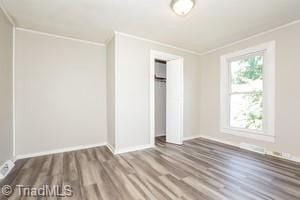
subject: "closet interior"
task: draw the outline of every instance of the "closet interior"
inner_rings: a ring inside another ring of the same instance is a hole
[[[159,60],[155,60],[155,138],[159,137],[165,139],[166,133],[166,80],[167,82],[166,74],[167,72],[166,61]]]

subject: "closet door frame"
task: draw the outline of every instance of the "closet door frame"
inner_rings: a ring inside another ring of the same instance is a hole
[[[149,107],[150,109],[149,113],[150,113],[149,119],[150,133],[150,144],[151,146],[155,146],[155,61],[156,59],[165,61],[167,62],[173,60],[180,60],[182,67],[181,73],[182,79],[180,85],[181,83],[181,91],[180,93],[181,97],[180,98],[182,99],[181,103],[180,122],[181,126],[180,131],[180,136],[178,144],[182,144],[183,140],[183,114],[184,96],[183,98],[184,90],[183,72],[184,66],[184,58],[181,56],[176,55],[158,51],[154,50],[150,50],[150,65],[149,69],[150,73],[150,92],[149,97],[150,97],[149,101],[150,103]]]

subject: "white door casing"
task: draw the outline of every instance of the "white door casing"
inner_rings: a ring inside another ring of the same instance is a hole
[[[183,106],[184,100],[183,96],[184,92],[184,83],[183,76],[184,58],[180,56],[162,52],[154,50],[151,50],[150,53],[150,88],[149,102],[150,110],[150,118],[149,122],[150,126],[150,145],[155,147],[155,59],[167,61],[167,84],[169,81],[169,87],[174,89],[169,91],[169,98],[171,103],[168,103],[168,97],[166,104],[171,104],[166,109],[167,120],[166,131],[167,138],[167,142],[177,144],[182,144],[183,138]],[[173,82],[172,86],[168,79],[169,79]],[[168,69],[170,73],[168,78]],[[170,67],[173,66],[173,68]]]

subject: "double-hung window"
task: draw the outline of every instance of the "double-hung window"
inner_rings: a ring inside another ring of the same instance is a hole
[[[275,42],[270,42],[247,49],[221,56],[221,132],[264,141],[274,142],[274,124],[275,114],[274,109],[275,99]]]

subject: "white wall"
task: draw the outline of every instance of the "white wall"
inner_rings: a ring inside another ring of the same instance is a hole
[[[3,12],[0,7],[0,166],[7,160],[12,159],[13,155],[13,143],[12,120],[12,106],[13,102],[12,95],[13,90],[12,85],[12,72],[13,68],[12,64],[13,56],[13,27],[10,23],[5,16]]]
[[[155,136],[162,136],[166,135],[166,82],[158,81],[160,80],[155,80]],[[162,77],[166,78],[166,64],[158,62],[155,62],[155,73],[158,77]]]
[[[108,142],[118,149],[150,144],[149,103],[149,97],[150,49],[178,55],[184,57],[184,138],[200,135],[199,134],[237,144],[244,142],[266,147],[273,150],[288,152],[300,157],[299,136],[300,124],[298,118],[300,111],[299,95],[300,87],[299,55],[300,49],[300,23],[223,49],[200,57],[196,55],[150,42],[118,34],[107,44],[107,56],[105,47],[18,30],[16,35],[16,155],[33,153],[69,147]],[[232,52],[273,40],[276,42],[276,112],[275,143],[268,143],[222,133],[219,130],[220,56]],[[0,65],[0,98],[0,129],[1,133],[0,148],[0,163],[12,157],[12,58],[12,27],[0,11]]]
[[[258,37],[252,39],[224,49],[205,55],[201,57],[201,71],[199,74],[201,77],[201,82],[199,86],[202,89],[200,95],[201,101],[200,117],[198,121],[200,128],[199,134],[201,134],[218,139],[237,144],[244,142],[266,147],[273,150],[288,152],[300,157],[300,149],[299,145],[300,137],[300,125],[299,121],[300,105],[300,62],[299,58],[300,48],[300,22],[298,24]],[[220,56],[235,51],[273,40],[276,42],[276,106],[275,135],[276,133],[275,143],[268,143],[231,135],[220,132],[219,127],[220,113]]]
[[[116,72],[116,86],[117,90],[116,105],[116,118],[117,122],[116,125],[117,129],[116,132],[117,142],[116,147],[120,149],[150,144],[150,107],[149,103],[150,95],[150,50],[156,50],[177,55],[184,57],[184,137],[189,137],[198,134],[199,128],[199,87],[200,77],[199,56],[195,55],[171,48],[161,46],[154,43],[129,37],[124,35],[116,34],[117,41],[116,58],[117,59]]]
[[[288,152],[300,157],[299,138],[300,125],[298,116],[300,112],[300,83],[299,57],[300,47],[300,23],[287,28],[270,33],[200,57],[196,55],[157,44],[119,34],[107,45],[107,55],[104,47],[17,30],[16,35],[16,146],[17,154],[33,153],[61,148],[107,142],[118,149],[150,144],[149,103],[149,97],[150,49],[178,55],[184,57],[184,138],[200,135],[199,134],[237,144],[244,142],[266,147],[274,150]],[[272,40],[276,41],[276,129],[275,143],[268,143],[222,133],[219,131],[220,57],[222,55]],[[11,145],[12,140],[11,129],[11,62],[10,57],[12,36],[10,32],[11,27],[0,13],[0,32],[1,71],[0,98],[1,119],[0,162],[10,158],[12,154]]]
[[[16,32],[16,128],[16,155],[33,153],[69,147],[102,143],[107,141],[107,136],[106,128],[107,124],[106,117],[106,52],[105,47],[64,39],[18,30]]]
[[[107,139],[108,144],[115,148],[115,38],[113,37],[109,42],[106,47],[107,49]]]

